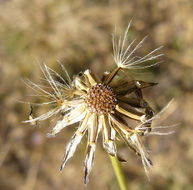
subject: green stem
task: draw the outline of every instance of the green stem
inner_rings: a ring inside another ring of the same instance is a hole
[[[118,182],[121,190],[128,190],[126,181],[125,176],[121,167],[120,163],[117,159],[117,158],[113,156],[109,156],[112,164],[113,166],[114,171]]]

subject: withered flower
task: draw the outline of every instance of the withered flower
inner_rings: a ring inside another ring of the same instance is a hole
[[[129,24],[125,32],[124,36],[117,39],[116,35],[113,36],[113,40],[114,60],[117,66],[115,70],[109,73],[105,72],[101,80],[91,70],[87,70],[74,77],[72,81],[71,80],[63,66],[62,67],[67,76],[67,80],[65,80],[56,72],[44,64],[44,69],[42,69],[47,82],[51,88],[52,92],[42,86],[29,81],[29,86],[38,91],[40,95],[46,97],[50,100],[42,104],[55,104],[55,108],[44,114],[36,118],[32,118],[25,122],[33,122],[45,120],[59,113],[63,113],[63,119],[57,122],[54,127],[48,135],[48,137],[53,137],[64,128],[73,124],[78,123],[78,127],[70,142],[66,145],[66,151],[63,158],[60,170],[62,171],[68,161],[73,155],[78,145],[86,132],[88,136],[87,149],[84,167],[84,183],[88,183],[88,178],[90,174],[93,164],[97,140],[99,133],[101,132],[103,139],[103,146],[107,153],[118,158],[119,161],[126,161],[117,153],[116,142],[116,138],[117,136],[121,137],[126,144],[140,156],[146,173],[148,177],[148,168],[152,168],[152,163],[146,150],[142,142],[141,137],[150,134],[159,134],[159,132],[152,132],[152,120],[156,119],[160,114],[155,115],[152,109],[143,97],[142,90],[157,84],[120,77],[119,72],[131,69],[141,69],[155,65],[156,63],[151,61],[162,55],[160,54],[155,54],[160,48],[156,49],[142,57],[135,55],[136,51],[142,46],[144,39],[135,45],[135,39],[129,44],[127,44],[127,37],[130,24]],[[128,119],[135,120],[136,126],[129,126]],[[150,64],[143,64],[151,60]],[[57,78],[61,80],[56,80]]]

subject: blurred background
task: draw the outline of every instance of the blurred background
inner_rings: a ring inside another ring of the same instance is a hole
[[[64,189],[76,190],[89,189],[119,190],[108,156],[101,146],[101,139],[99,139],[96,154],[95,163],[88,186],[83,185],[83,164],[86,145],[86,139],[82,142],[74,156],[68,163],[62,174],[58,171],[66,144],[76,128],[72,127],[64,129],[56,138],[47,139],[46,134],[55,123],[51,120],[43,122],[37,128],[21,122],[28,119],[30,110],[28,105],[19,103],[18,100],[38,102],[37,97],[30,97],[34,92],[27,87],[22,80],[28,78],[37,83],[42,76],[39,65],[44,62],[50,67],[63,75],[58,64],[57,60],[64,64],[71,76],[87,68],[91,69],[100,75],[103,71],[112,70],[115,66],[112,56],[112,50],[111,35],[116,25],[119,34],[123,33],[130,20],[134,19],[129,33],[130,37],[140,39],[147,35],[149,36],[144,46],[139,53],[143,54],[161,45],[165,47],[160,51],[165,54],[162,58],[164,62],[154,69],[143,72],[129,73],[136,79],[140,78],[146,81],[151,81],[160,83],[155,87],[145,91],[146,98],[157,112],[174,97],[174,102],[169,110],[170,114],[164,121],[167,125],[181,123],[175,130],[175,134],[167,136],[152,136],[145,139],[150,151],[154,166],[149,183],[146,177],[140,159],[121,142],[118,142],[119,152],[127,159],[127,163],[122,164],[126,176],[129,189],[136,190],[160,190],[165,189],[174,190],[188,190],[193,189],[193,132],[192,128],[193,122],[193,20],[193,2],[189,0],[181,0],[171,1],[165,0],[155,1],[149,0],[123,1],[113,0],[33,0],[29,1],[23,0],[0,0],[0,137],[0,190],[7,190],[57,190]],[[36,107],[36,112],[45,112],[50,109]]]

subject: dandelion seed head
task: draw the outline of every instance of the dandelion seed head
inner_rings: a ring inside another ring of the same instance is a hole
[[[172,133],[170,132],[165,133],[152,130],[152,122],[160,117],[161,113],[167,108],[169,104],[158,114],[153,114],[155,113],[143,96],[143,89],[153,86],[157,83],[134,80],[127,78],[122,78],[118,73],[122,70],[147,68],[156,64],[144,66],[142,64],[147,61],[154,60],[162,54],[154,55],[160,48],[155,49],[143,57],[133,55],[142,45],[144,39],[134,47],[135,39],[131,43],[127,43],[127,37],[129,28],[131,23],[129,23],[123,38],[120,37],[118,41],[114,35],[113,38],[114,58],[117,68],[113,71],[104,73],[101,79],[93,72],[88,69],[75,76],[72,82],[67,72],[61,64],[61,66],[64,72],[67,77],[67,81],[62,78],[59,74],[44,64],[43,63],[42,71],[45,78],[43,81],[49,83],[46,87],[29,81],[28,86],[37,92],[39,96],[46,97],[49,102],[43,102],[42,105],[48,105],[53,104],[52,109],[45,113],[35,118],[31,116],[25,123],[31,123],[44,120],[57,115],[61,114],[62,119],[57,121],[55,125],[46,137],[54,137],[65,128],[74,124],[78,125],[77,130],[66,147],[60,170],[61,172],[68,161],[74,154],[78,145],[86,133],[88,137],[87,147],[84,164],[84,183],[88,183],[91,170],[94,162],[96,146],[99,134],[103,136],[103,147],[107,153],[115,157],[120,161],[126,161],[118,153],[116,145],[116,137],[118,136],[140,157],[145,170],[146,175],[149,176],[148,169],[152,169],[152,163],[147,152],[145,147],[142,142],[142,137],[150,135],[164,135]],[[137,122],[136,126],[129,126],[127,120],[131,119]],[[61,82],[57,81],[56,78],[59,78]],[[133,93],[135,96],[130,97]]]

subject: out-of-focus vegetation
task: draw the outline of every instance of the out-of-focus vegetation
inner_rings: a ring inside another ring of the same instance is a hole
[[[82,182],[84,153],[86,144],[82,143],[75,155],[69,162],[61,175],[59,168],[66,143],[71,137],[74,127],[67,128],[54,139],[47,139],[46,134],[54,124],[53,120],[42,122],[39,128],[20,123],[27,119],[30,110],[27,104],[19,104],[17,100],[27,101],[32,100],[37,102],[36,97],[29,97],[33,92],[21,80],[27,78],[37,82],[42,75],[38,64],[45,62],[50,67],[56,70],[61,74],[57,60],[63,63],[71,75],[75,74],[86,68],[90,68],[100,75],[104,71],[114,68],[112,53],[111,35],[116,24],[118,33],[122,33],[132,17],[133,21],[129,37],[140,39],[146,35],[150,35],[141,51],[142,54],[164,44],[164,61],[159,68],[143,74],[139,73],[132,73],[133,77],[140,78],[149,81],[159,82],[159,85],[146,92],[146,96],[155,110],[160,110],[173,96],[176,100],[168,112],[174,110],[164,121],[165,124],[181,123],[173,135],[161,137],[148,137],[148,143],[154,163],[154,169],[151,173],[151,182],[147,181],[140,159],[123,144],[119,141],[119,151],[129,161],[123,165],[129,188],[133,190],[150,189],[189,190],[193,188],[193,170],[192,166],[193,160],[193,107],[193,20],[193,4],[191,0],[179,0],[173,1],[163,0],[159,1],[143,0],[130,1],[106,0],[99,1],[95,0],[75,0],[71,1],[65,0],[33,0],[29,1],[23,0],[0,0],[0,7],[0,130],[0,189],[5,190],[19,189],[28,190],[54,190],[67,189],[73,190],[90,189],[118,190],[118,186],[107,154],[103,150],[99,138],[94,168],[92,172],[88,186],[84,186]],[[42,112],[47,110],[34,107],[37,111]]]

